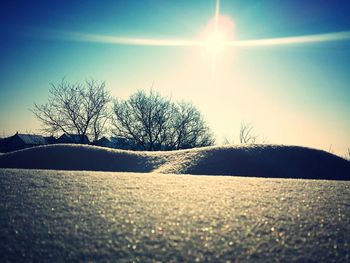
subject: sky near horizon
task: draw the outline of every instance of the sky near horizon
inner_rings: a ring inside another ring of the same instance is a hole
[[[282,1],[242,1],[221,0],[219,9],[215,0],[173,0],[142,0],[126,1],[59,1],[1,1],[0,6],[0,130],[2,137],[18,131],[38,132],[40,124],[28,109],[33,106],[33,102],[44,103],[47,99],[50,83],[58,83],[63,77],[72,82],[81,82],[89,78],[106,81],[107,87],[115,97],[126,98],[138,89],[148,89],[152,86],[163,95],[179,100],[192,101],[201,111],[220,143],[226,138],[237,144],[241,122],[252,124],[257,135],[269,143],[307,146],[327,150],[343,155],[350,145],[350,5],[347,1],[298,0]],[[216,15],[218,9],[219,27],[224,31],[222,39],[211,42],[211,27]]]

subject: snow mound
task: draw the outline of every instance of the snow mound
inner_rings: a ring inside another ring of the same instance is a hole
[[[330,179],[343,180],[350,180],[350,162],[333,154],[320,150],[296,146],[266,145],[252,145],[248,146],[236,146],[210,147],[195,149],[182,153],[177,153],[178,158],[169,159],[155,171],[166,173],[182,173],[200,175],[225,175],[248,176],[263,177],[286,178]],[[188,155],[189,159],[185,159]]]
[[[45,169],[62,170],[76,170],[99,171],[137,172],[147,172],[151,171],[159,159],[154,155],[148,153],[127,151],[123,150],[117,150],[94,146],[70,144],[57,144],[30,148],[5,154],[0,157],[0,167],[7,168]]]
[[[0,155],[0,167],[5,168],[45,169],[66,170],[112,171],[119,172],[149,172],[202,175],[227,175],[284,178],[300,178],[350,180],[350,162],[327,152],[309,148],[294,146],[267,145],[231,146],[215,146],[186,150],[163,152],[141,152],[109,149],[95,146],[60,144],[31,148]]]

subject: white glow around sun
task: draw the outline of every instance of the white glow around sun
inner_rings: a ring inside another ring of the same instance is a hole
[[[215,55],[221,52],[228,43],[234,40],[234,32],[235,26],[233,21],[229,17],[220,15],[210,20],[208,24],[205,28],[200,35],[201,40],[203,41],[209,52]]]
[[[205,40],[205,44],[209,52],[212,53],[216,54],[222,51],[223,50],[225,41],[227,41],[226,36],[219,31],[211,32]]]

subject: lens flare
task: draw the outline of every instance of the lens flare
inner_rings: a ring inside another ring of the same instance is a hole
[[[227,35],[224,34],[225,37],[219,35],[219,40],[215,40],[218,36],[213,37],[214,40],[211,41],[207,40],[211,38],[209,33],[206,40],[205,38],[197,39],[181,39],[167,38],[161,39],[153,38],[131,37],[125,37],[109,35],[91,34],[76,32],[72,32],[53,30],[40,30],[41,31],[29,35],[31,36],[52,39],[66,41],[91,42],[104,44],[123,45],[149,46],[180,47],[208,47],[209,43],[214,43],[215,45],[239,48],[246,48],[263,47],[285,45],[298,45],[312,43],[316,43],[340,41],[350,41],[350,31],[333,32],[327,33],[275,38],[255,39],[241,40],[232,40],[226,39]],[[235,35],[231,35],[232,38]]]

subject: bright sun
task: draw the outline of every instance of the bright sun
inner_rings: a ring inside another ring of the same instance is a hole
[[[209,34],[205,40],[207,48],[210,52],[216,54],[223,50],[226,41],[228,41],[227,36],[221,32],[221,31],[217,30]]]
[[[208,51],[214,55],[216,55],[222,51],[228,41],[232,41],[234,37],[234,30],[235,28],[234,23],[229,17],[220,15],[210,20],[208,24],[204,30],[201,34],[201,38],[207,48]]]

